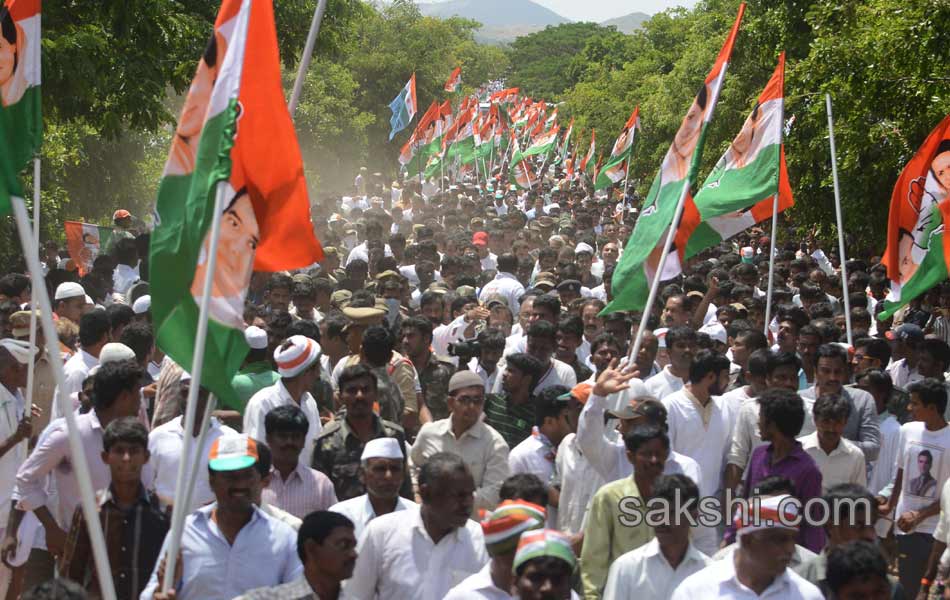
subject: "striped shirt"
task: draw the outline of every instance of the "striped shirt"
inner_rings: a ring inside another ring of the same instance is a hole
[[[485,422],[501,434],[510,448],[514,448],[530,435],[535,422],[534,398],[530,397],[528,401],[522,404],[515,404],[510,401],[510,395],[506,393],[500,394],[488,394],[484,403]]]
[[[266,488],[262,489],[262,500],[283,510],[301,519],[314,511],[325,510],[338,502],[333,485],[327,476],[298,462],[296,469],[284,480],[277,468],[272,466],[270,480]]]
[[[237,598],[236,600],[319,600],[319,596],[314,591],[305,577],[302,576],[289,583],[283,584],[275,587],[261,588],[251,591]]]

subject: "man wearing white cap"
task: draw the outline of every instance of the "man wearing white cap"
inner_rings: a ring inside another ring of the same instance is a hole
[[[818,588],[787,567],[793,556],[798,532],[798,520],[801,504],[789,494],[762,498],[756,515],[744,509],[737,514],[735,521],[739,543],[732,557],[717,561],[685,579],[673,593],[672,600],[715,599],[769,598],[803,600],[820,600],[824,597]]]
[[[321,431],[322,427],[317,403],[309,391],[320,377],[320,362],[321,350],[318,343],[300,334],[289,338],[275,350],[274,357],[280,378],[276,383],[255,393],[246,406],[244,416],[244,433],[256,439],[264,439],[266,435],[264,424],[266,414],[277,406],[294,404],[300,407],[308,418],[309,426],[300,460],[305,464],[309,463],[314,447],[314,441]]]
[[[371,440],[367,442],[361,455],[360,478],[368,493],[334,504],[328,509],[347,516],[354,524],[356,538],[360,541],[362,532],[371,520],[382,515],[418,507],[416,503],[398,495],[403,482],[406,466],[405,458],[397,439],[384,437]]]
[[[5,529],[10,512],[11,498],[17,470],[27,456],[27,441],[32,433],[31,418],[32,412],[26,410],[26,405],[20,389],[27,385],[27,364],[35,354],[35,349],[31,350],[28,343],[6,338],[0,340],[0,541],[4,538]],[[11,572],[4,564],[0,563],[0,598],[4,598],[10,581]]]
[[[267,332],[262,328],[255,326],[245,328],[245,340],[250,348],[244,364],[232,380],[232,385],[242,405],[246,405],[249,401],[258,391],[276,384],[281,377],[272,367],[267,355],[268,341]]]
[[[132,305],[134,315],[133,320],[142,320],[151,323],[150,310],[151,300],[150,295],[146,294],[136,299]]]
[[[78,324],[83,313],[84,307],[86,303],[86,293],[83,287],[79,283],[73,282],[64,282],[57,287],[54,296],[54,313],[60,318],[66,318]]]
[[[124,360],[136,360],[136,356],[133,350],[124,344],[114,342],[110,342],[103,345],[98,355],[98,364],[94,365],[88,372],[87,377],[94,376],[101,366],[108,363]],[[51,411],[51,421],[64,416],[62,412],[58,401],[53,401]],[[78,410],[81,403],[78,392],[70,392],[70,398],[74,410]],[[148,424],[144,408],[140,411],[143,418],[143,423],[148,429]],[[79,384],[81,390],[85,377]]]
[[[79,335],[80,349],[64,364],[64,393],[70,396],[81,392],[83,383],[90,373],[91,369],[100,363],[99,356],[104,346],[111,341],[111,321],[104,310],[96,310],[85,314],[79,319]],[[53,419],[58,413],[57,402],[53,402]]]

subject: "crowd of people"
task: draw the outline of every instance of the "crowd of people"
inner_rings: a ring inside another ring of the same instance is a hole
[[[546,180],[530,192],[498,184],[389,182],[363,168],[348,195],[324,200],[313,207],[314,226],[326,256],[320,263],[293,273],[252,273],[244,315],[249,354],[233,381],[236,405],[213,404],[206,389],[198,389],[195,427],[186,432],[183,420],[193,376],[156,347],[149,286],[148,232],[138,231],[128,210],[116,211],[113,239],[84,275],[55,241],[45,243],[42,259],[59,339],[30,342],[31,284],[22,267],[0,276],[0,598],[98,598],[101,592],[58,392],[71,401],[90,472],[117,598],[148,600],[317,599],[467,599],[922,598],[941,594],[950,566],[950,434],[946,374],[950,367],[950,285],[942,282],[886,320],[878,319],[890,284],[878,257],[847,261],[849,297],[843,298],[838,257],[813,242],[773,243],[758,230],[747,231],[683,264],[683,275],[663,284],[652,312],[603,312],[637,217],[638,198],[595,195],[582,187]],[[174,502],[188,502],[173,588],[163,589]],[[176,498],[176,476],[182,460],[197,467],[193,492]],[[52,371],[57,355],[64,361],[65,389],[57,390]],[[637,355],[629,353],[643,320],[647,326]],[[775,270],[771,302],[765,297],[770,266]],[[193,454],[182,456],[189,435]]]

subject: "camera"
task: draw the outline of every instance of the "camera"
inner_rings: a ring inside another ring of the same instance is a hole
[[[473,358],[480,357],[481,353],[481,345],[479,341],[474,340],[462,341],[455,343],[449,343],[448,348],[449,355],[459,358],[460,369],[469,362]]]

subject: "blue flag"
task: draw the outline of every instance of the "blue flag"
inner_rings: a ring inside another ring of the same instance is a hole
[[[410,79],[394,100],[388,105],[392,112],[391,123],[391,132],[389,136],[390,142],[396,134],[406,128],[409,124],[417,111],[417,106],[415,77],[414,72]]]

